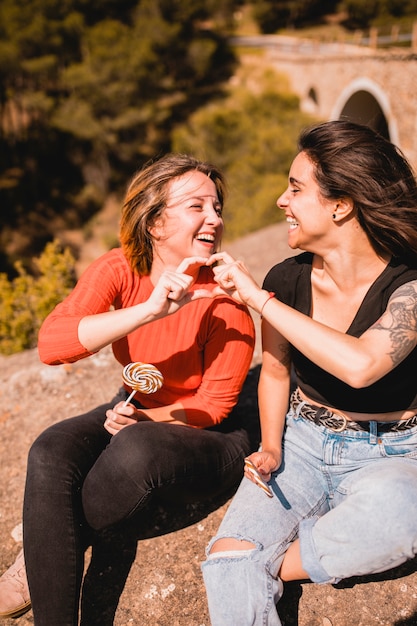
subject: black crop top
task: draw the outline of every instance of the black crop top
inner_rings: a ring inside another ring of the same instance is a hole
[[[302,391],[315,402],[346,411],[372,413],[392,412],[417,407],[417,347],[401,363],[381,379],[367,387],[355,389],[316,365],[292,346],[291,350],[293,363],[298,383]],[[295,309],[310,316],[311,306],[311,274],[313,254],[305,252],[282,262],[272,268],[266,276],[263,286],[266,290],[275,292],[278,299]],[[377,321],[386,308],[389,298],[398,287],[417,278],[417,269],[413,269],[393,259],[370,287],[356,314],[346,334],[358,337]]]

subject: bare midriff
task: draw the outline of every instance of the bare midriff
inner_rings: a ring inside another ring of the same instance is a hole
[[[410,418],[417,414],[417,408],[413,408],[391,412],[381,413],[365,413],[346,411],[342,411],[333,407],[328,406],[324,404],[319,405],[315,402],[299,389],[298,390],[300,395],[303,400],[309,404],[316,406],[324,407],[336,415],[340,415],[349,421],[353,421],[357,422],[364,421],[392,422],[409,419]]]

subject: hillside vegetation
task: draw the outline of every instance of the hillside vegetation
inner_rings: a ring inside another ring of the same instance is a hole
[[[417,0],[375,0],[368,2],[357,0],[181,0],[2,0],[0,4],[0,219],[0,271],[16,277],[15,261],[20,259],[31,272],[31,259],[64,228],[82,228],[100,209],[110,193],[122,191],[133,172],[149,159],[183,145],[188,150],[195,146],[186,129],[200,133],[199,153],[208,140],[207,153],[226,162],[227,173],[231,173],[231,189],[239,191],[238,205],[246,198],[256,219],[252,225],[248,216],[239,216],[245,229],[257,228],[268,217],[264,199],[277,179],[269,175],[286,169],[286,157],[276,155],[270,146],[278,136],[290,143],[297,109],[293,96],[268,87],[264,104],[261,94],[235,93],[231,104],[229,85],[240,65],[241,53],[230,47],[230,34],[289,32],[300,34],[320,28],[361,29],[376,24],[410,23],[417,12]],[[236,212],[230,208],[230,236],[237,232],[234,221]],[[210,132],[210,123],[215,141],[209,140]],[[257,175],[264,169],[264,180]]]
[[[118,244],[117,228],[119,205],[129,177],[147,161],[169,151],[188,152],[218,164],[227,176],[229,193],[225,210],[226,239],[230,241],[281,219],[275,200],[286,184],[287,172],[296,148],[296,139],[302,127],[316,121],[300,112],[298,98],[290,92],[286,78],[267,66],[261,52],[231,49],[230,34],[277,32],[305,33],[324,28],[348,28],[411,18],[417,1],[376,0],[372,3],[307,0],[275,2],[265,0],[115,0],[2,0],[0,7],[0,259],[0,352],[7,354],[33,347],[41,320],[73,285],[83,247],[97,236],[101,210],[109,207],[108,198],[116,198],[110,230],[100,230],[101,241],[91,247],[99,252]]]

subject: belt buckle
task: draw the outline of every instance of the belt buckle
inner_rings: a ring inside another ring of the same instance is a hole
[[[336,432],[340,432],[344,431],[347,427],[348,421],[346,417],[342,415],[341,415],[339,416],[338,417],[343,420],[341,421],[343,422],[341,426],[332,428],[333,431]]]

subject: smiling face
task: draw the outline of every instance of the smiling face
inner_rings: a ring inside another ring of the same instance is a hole
[[[220,242],[223,231],[222,206],[219,200],[215,184],[206,174],[193,170],[175,179],[170,183],[167,204],[161,219],[151,230],[154,250],[154,263],[162,263],[164,267],[176,268],[185,257],[197,256],[209,258],[217,249]]]
[[[310,251],[310,243],[331,235],[330,225],[332,221],[332,214],[336,202],[327,200],[321,195],[319,186],[314,176],[314,165],[307,155],[302,152],[297,155],[292,164],[289,175],[289,184],[286,190],[277,200],[277,206],[285,211],[287,221],[289,225],[288,238],[288,243],[291,248],[298,248]]]

